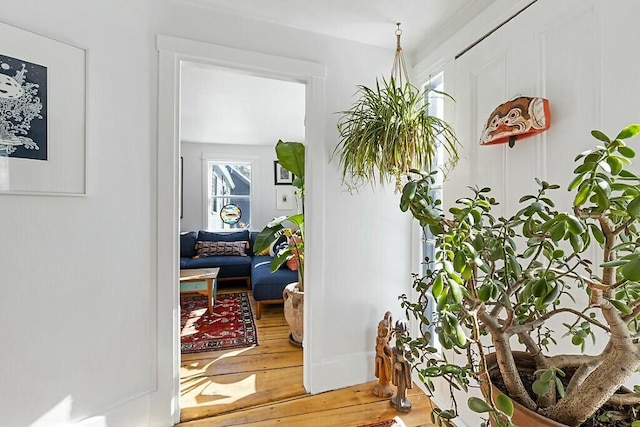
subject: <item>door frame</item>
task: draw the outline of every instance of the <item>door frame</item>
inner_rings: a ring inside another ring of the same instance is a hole
[[[156,241],[152,248],[156,250],[152,277],[156,282],[156,305],[153,309],[157,331],[157,388],[154,399],[150,402],[152,414],[175,424],[180,421],[179,390],[180,347],[179,342],[179,290],[178,286],[179,268],[178,262],[179,244],[179,180],[180,126],[180,69],[182,61],[191,61],[274,79],[300,82],[306,85],[305,101],[306,109],[305,145],[307,145],[307,166],[314,150],[321,150],[324,130],[323,103],[325,68],[322,64],[163,35],[157,35],[157,48],[159,52],[158,99],[158,143],[156,155],[156,191],[152,200],[156,213],[152,218]],[[303,386],[310,391],[310,358],[312,343],[309,310],[305,310],[305,331],[304,345]],[[308,237],[321,223],[320,213],[316,219],[309,208],[305,223]],[[314,205],[322,203],[323,191],[307,195],[307,202]],[[307,253],[322,253],[320,243],[316,249],[311,240],[307,246]],[[313,265],[314,256],[306,258],[307,266]],[[321,171],[312,169],[313,176],[318,176]],[[305,277],[313,269],[305,268]],[[321,186],[319,181],[314,188]]]

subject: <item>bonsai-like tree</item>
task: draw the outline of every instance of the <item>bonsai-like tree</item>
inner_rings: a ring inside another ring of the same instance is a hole
[[[436,349],[430,346],[428,333],[409,342],[419,367],[419,376],[430,391],[435,390],[431,377],[442,377],[454,387],[467,390],[474,378],[479,384],[485,400],[471,397],[467,403],[472,410],[486,414],[499,426],[509,426],[514,411],[512,399],[529,409],[568,426],[578,426],[600,410],[599,417],[607,418],[606,405],[626,405],[627,412],[616,415],[636,427],[640,416],[640,387],[627,393],[616,393],[640,367],[640,178],[627,168],[635,153],[624,141],[640,133],[640,125],[630,125],[612,139],[598,130],[591,133],[601,144],[576,156],[575,177],[568,187],[574,194],[571,212],[558,212],[549,194],[560,187],[537,179],[538,192],[521,197],[522,208],[509,218],[495,218],[490,211],[497,203],[487,188],[473,188],[469,197],[458,199],[445,218],[439,201],[429,195],[435,174],[413,172],[417,178],[404,185],[400,206],[403,211],[408,211],[437,238],[436,260],[429,260],[425,277],[416,276],[413,285],[421,297],[413,302],[405,295],[400,297],[403,308],[426,324],[427,293],[432,294],[438,309],[434,329],[443,348],[467,355],[464,364],[454,364],[436,354]],[[491,389],[490,362],[494,359],[508,397]],[[525,386],[525,373],[519,365],[520,356],[527,356],[534,364],[531,390]],[[565,337],[577,348],[575,354],[554,354],[553,346]],[[455,408],[450,410],[436,410],[433,417],[442,425],[450,425],[457,412]],[[520,353],[511,348],[516,338],[524,350]],[[559,323],[548,322],[563,319],[564,330],[554,330]],[[596,340],[605,339],[604,346],[595,348]]]

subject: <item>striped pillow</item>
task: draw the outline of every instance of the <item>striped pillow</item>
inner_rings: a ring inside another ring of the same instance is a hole
[[[199,258],[217,256],[247,256],[245,250],[248,246],[248,241],[235,241],[231,242],[219,241],[197,241],[195,246],[196,254],[193,258]]]

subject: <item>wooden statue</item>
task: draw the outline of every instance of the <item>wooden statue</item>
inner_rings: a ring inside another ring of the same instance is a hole
[[[374,387],[373,392],[375,396],[387,398],[393,396],[393,389],[390,383],[392,372],[392,351],[389,345],[393,332],[392,327],[392,313],[387,311],[382,320],[378,323],[376,343],[375,374],[379,381]]]
[[[401,412],[409,412],[412,406],[411,402],[407,398],[407,390],[412,388],[411,371],[411,366],[406,357],[409,351],[408,347],[403,341],[407,334],[407,322],[403,320],[397,320],[395,326],[396,344],[392,351],[393,355],[392,382],[397,388],[397,393],[391,400],[391,405],[397,410]]]

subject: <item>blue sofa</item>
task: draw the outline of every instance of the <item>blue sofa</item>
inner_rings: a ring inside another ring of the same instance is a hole
[[[245,230],[230,232],[208,232],[204,231],[181,233],[180,238],[180,269],[213,268],[220,268],[217,280],[245,280],[249,289],[253,289],[253,296],[256,302],[256,318],[260,319],[264,305],[283,302],[282,295],[284,288],[287,284],[297,281],[297,272],[291,270],[284,266],[275,273],[271,273],[271,256],[261,256],[253,254],[253,246],[258,233]],[[196,258],[196,241],[249,241],[249,247],[246,251],[247,256],[216,256]]]

